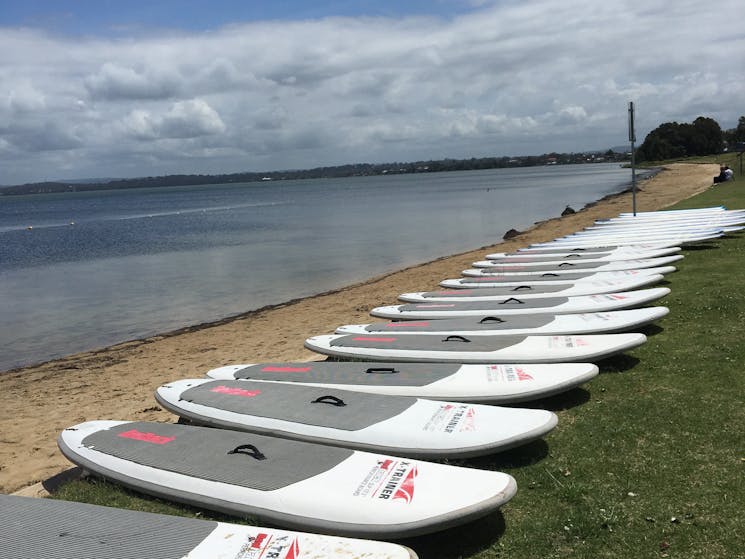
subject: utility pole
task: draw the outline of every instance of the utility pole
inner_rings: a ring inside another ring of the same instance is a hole
[[[634,103],[629,101],[628,112],[628,122],[629,138],[631,149],[631,161],[632,183],[632,211],[634,216],[636,216],[636,185],[635,162],[635,141],[636,141],[634,129]]]

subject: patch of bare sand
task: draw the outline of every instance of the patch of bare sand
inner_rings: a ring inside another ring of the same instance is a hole
[[[39,494],[39,487],[27,487],[60,474],[72,466],[57,449],[56,437],[62,429],[82,421],[104,419],[173,421],[175,417],[156,406],[152,393],[161,384],[180,378],[200,378],[209,369],[226,364],[271,361],[293,361],[322,359],[303,347],[304,340],[311,335],[332,332],[340,324],[368,322],[371,307],[394,303],[400,293],[436,288],[441,279],[459,276],[461,271],[489,252],[507,251],[567,234],[591,224],[595,219],[612,217],[631,209],[631,193],[626,193],[603,201],[568,216],[543,222],[509,241],[402,270],[336,291],[253,312],[226,320],[72,356],[0,375],[0,491],[9,493],[24,487],[27,494]],[[637,196],[637,211],[658,210],[707,189],[718,167],[714,165],[672,164],[651,179],[641,183]]]

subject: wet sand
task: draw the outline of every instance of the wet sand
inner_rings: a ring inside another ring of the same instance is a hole
[[[0,374],[0,492],[39,495],[44,491],[40,483],[72,467],[56,448],[56,437],[62,429],[83,421],[99,419],[174,421],[174,416],[158,407],[153,397],[154,390],[162,384],[180,378],[201,378],[208,369],[227,364],[272,361],[305,361],[325,358],[303,348],[304,339],[312,335],[330,333],[341,324],[370,322],[369,310],[377,306],[395,303],[398,295],[404,292],[436,289],[440,280],[460,277],[460,272],[489,252],[514,250],[534,242],[546,241],[590,225],[595,219],[611,217],[631,210],[631,193],[625,193],[598,202],[571,215],[542,222],[508,241],[405,269],[335,291],[251,312],[214,323],[200,325],[99,350],[81,353],[53,361]],[[638,183],[637,211],[647,211],[661,209],[708,189],[718,168],[715,164],[671,164],[651,179]]]

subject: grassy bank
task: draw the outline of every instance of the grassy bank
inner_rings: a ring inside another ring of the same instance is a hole
[[[582,388],[533,404],[559,413],[559,427],[545,439],[512,451],[458,464],[510,472],[518,481],[519,492],[503,511],[462,527],[404,542],[424,558],[488,557],[501,558],[634,558],[659,557],[745,559],[745,527],[742,510],[745,499],[745,347],[741,325],[745,324],[745,297],[741,272],[745,255],[745,234],[735,234],[707,245],[687,250],[677,272],[666,277],[672,292],[662,303],[672,311],[662,322],[645,330],[650,339],[645,345],[619,357],[601,363],[601,375]],[[100,481],[74,481],[63,486],[56,497],[173,514],[194,515],[197,511],[142,497]],[[688,208],[723,204],[731,208],[745,208],[745,182],[739,174],[739,162],[731,155],[713,161],[727,163],[736,171],[736,180],[680,203],[677,207]]]

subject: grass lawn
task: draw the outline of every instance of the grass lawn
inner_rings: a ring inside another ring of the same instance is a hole
[[[503,470],[516,477],[519,489],[515,498],[500,512],[459,528],[401,542],[413,548],[421,558],[491,557],[516,559],[555,558],[670,558],[745,559],[745,321],[745,233],[738,233],[687,251],[676,272],[665,277],[672,293],[658,304],[670,307],[670,315],[646,330],[648,343],[624,355],[601,362],[601,374],[583,388],[532,404],[558,412],[560,425],[545,439],[502,454],[458,463],[472,467]],[[68,483],[54,497],[151,511],[225,519],[218,516],[143,497],[101,481],[85,480]],[[739,171],[739,160],[732,154],[709,161],[724,162],[735,170],[736,179],[678,204],[679,209],[721,205],[731,208],[745,208],[745,183]]]

